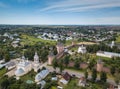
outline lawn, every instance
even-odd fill
[[[55,44],[57,43],[55,41],[45,40],[38,38],[36,38],[36,37],[24,34],[23,34],[20,36],[21,38],[22,39],[20,44],[23,45],[33,45],[40,42],[44,43]]]
[[[7,71],[6,68],[2,68],[1,70],[0,68],[0,77],[2,77],[6,72]]]
[[[72,51],[77,52],[79,47],[77,46],[70,49]]]
[[[33,70],[23,76],[19,77],[22,78],[20,79],[26,82],[27,80],[31,80],[34,81],[35,80],[35,76],[37,73],[36,74]]]
[[[71,81],[66,85],[65,85],[64,89],[82,89],[77,85],[78,83],[78,79],[71,79]]]
[[[120,43],[120,34],[116,39],[116,43]]]

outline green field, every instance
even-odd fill
[[[2,68],[1,70],[0,68],[0,77],[2,77],[6,72],[6,68]]]
[[[35,76],[36,74],[33,70],[31,71],[25,75],[20,77],[20,79],[26,82],[27,80],[31,80],[34,81],[35,80]]]
[[[78,83],[78,79],[73,79],[66,85],[65,85],[64,89],[82,89],[77,85]]]
[[[56,44],[56,42],[55,41],[45,40],[38,38],[36,38],[36,37],[24,34],[23,34],[19,37],[22,39],[20,43],[22,45],[34,45],[38,43],[47,43],[53,45],[51,44]]]
[[[120,34],[116,39],[116,43],[120,43]]]

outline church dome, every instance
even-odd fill
[[[25,71],[21,68],[19,70],[18,68],[15,72],[16,77],[17,76],[21,76]]]

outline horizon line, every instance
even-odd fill
[[[77,26],[82,25],[118,25],[116,26],[120,25],[120,24],[0,24],[1,25],[47,25],[45,26],[50,25],[62,25],[60,26],[65,25],[79,25]]]

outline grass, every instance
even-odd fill
[[[21,80],[22,80],[26,82],[28,80],[30,80],[34,81],[35,80],[35,76],[36,74],[33,70],[23,76],[21,76]]]
[[[37,43],[42,42],[43,43],[56,44],[56,42],[55,41],[45,40],[38,38],[36,38],[36,37],[24,34],[22,34],[21,37],[22,40],[20,44],[23,45],[35,45]]]
[[[120,34],[116,39],[116,43],[120,43]]]
[[[80,69],[70,68],[66,68],[66,69],[77,72],[82,73],[83,73],[87,70]]]
[[[76,52],[77,52],[78,48],[78,46],[72,48],[69,50]]]
[[[66,85],[65,85],[64,89],[79,89],[81,88],[77,85],[78,83],[78,79],[71,79],[71,81]]]
[[[72,40],[68,40],[65,42],[65,46],[71,45],[72,44]]]
[[[96,56],[96,59],[100,59],[99,58],[103,60],[111,60],[111,58],[106,57]]]
[[[58,89],[54,86],[52,86],[51,89]]]
[[[6,68],[2,68],[1,70],[0,68],[0,77],[2,77],[6,72],[7,71]]]

